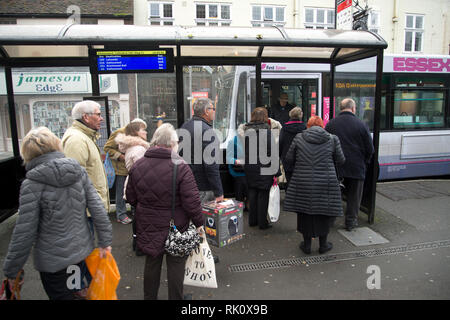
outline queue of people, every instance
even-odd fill
[[[97,143],[102,116],[97,102],[87,100],[77,103],[72,110],[73,123],[60,140],[45,127],[31,130],[23,140],[21,152],[27,172],[26,178],[21,187],[19,215],[3,268],[6,278],[13,279],[24,265],[33,246],[35,267],[40,272],[44,289],[50,299],[73,299],[82,298],[91,278],[83,260],[94,250],[94,229],[97,235],[97,244],[102,255],[111,250],[112,228],[109,218],[109,193],[105,172]],[[245,202],[248,210],[248,225],[264,230],[272,227],[267,218],[270,188],[281,175],[280,161],[285,169],[288,182],[283,210],[297,213],[297,229],[304,237],[299,247],[306,255],[311,253],[312,239],[319,237],[319,253],[326,253],[333,248],[327,237],[336,217],[344,215],[338,178],[342,173],[347,199],[345,215],[346,229],[350,230],[356,226],[366,167],[373,153],[373,145],[367,126],[355,116],[355,102],[348,97],[340,103],[341,113],[324,127],[322,119],[316,116],[310,117],[306,127],[302,121],[302,108],[289,106],[288,114],[278,120],[270,118],[266,109],[261,107],[252,110],[250,122],[239,125],[236,137],[230,141],[227,151],[228,168],[235,180],[236,199]],[[177,150],[186,135],[178,136],[173,126],[167,123],[160,123],[151,140],[147,142],[147,125],[142,119],[136,119],[113,133],[103,149],[109,153],[116,171],[116,221],[128,225],[132,220],[136,246],[146,257],[144,271],[144,299],[157,299],[163,259],[166,255],[169,299],[183,299],[183,283],[185,258],[173,257],[164,252],[164,242],[167,237],[172,205],[172,178],[174,163],[178,163],[176,183],[174,214],[176,227],[182,232],[193,222],[201,235],[204,231],[201,205],[209,201],[221,202],[224,198],[218,163],[202,158],[198,162],[196,142],[202,140],[201,151],[203,156],[208,148],[212,159],[220,141],[211,129],[215,116],[215,105],[210,99],[200,98],[193,105],[194,116],[180,127],[189,133],[191,150]],[[81,289],[69,290],[66,285],[68,274],[66,270],[69,265],[79,265],[86,283]],[[125,202],[132,206],[131,219],[127,214]],[[182,158],[185,151],[191,159]],[[206,131],[209,139],[204,138]]]

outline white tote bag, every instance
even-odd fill
[[[270,222],[277,222],[279,217],[280,211],[280,190],[275,177],[274,178],[274,182],[270,190],[269,197],[268,211],[268,215]]]
[[[184,284],[192,286],[208,288],[218,288],[216,279],[215,266],[213,256],[207,241],[206,238],[205,233],[203,233],[200,245],[197,249],[193,250],[186,261],[185,270]]]

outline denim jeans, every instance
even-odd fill
[[[124,190],[124,185],[126,178],[126,176],[116,175],[115,182],[115,193],[116,213],[116,217],[119,221],[127,217],[127,212],[126,203],[124,199],[123,200]]]

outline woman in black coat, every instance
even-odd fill
[[[272,152],[272,147],[275,151],[274,144],[274,140],[268,122],[268,114],[265,108],[260,107],[254,109],[251,115],[251,121],[244,126],[245,138],[245,158],[244,171],[247,179],[249,206],[249,226],[254,226],[258,225],[260,229],[266,229],[270,227],[267,220],[267,215],[269,199],[269,193],[275,177],[280,175],[278,152]],[[266,150],[260,150],[261,146],[266,148]],[[261,158],[266,156],[266,159]]]
[[[321,117],[313,116],[307,123],[307,130],[295,137],[287,154],[285,160],[295,168],[287,190],[283,210],[297,212],[297,230],[303,234],[304,241],[300,245],[300,249],[307,254],[311,253],[311,246],[312,238],[319,237],[320,246],[319,253],[324,253],[332,249],[332,244],[326,240],[330,229],[336,217],[343,215],[341,193],[335,169],[335,163],[341,165],[346,161],[341,148],[339,138],[326,132],[323,128],[323,123]]]

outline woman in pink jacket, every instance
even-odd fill
[[[129,173],[136,161],[143,157],[150,145],[147,141],[147,132],[146,130],[147,126],[145,122],[130,122],[125,128],[125,134],[119,133],[115,139],[119,149],[119,151],[125,154],[125,165]],[[142,255],[141,251],[136,248],[136,228],[134,215],[135,213],[135,207],[131,206],[131,215],[133,218],[132,224],[133,234],[133,248],[138,256]],[[127,177],[124,184],[124,191],[123,193],[126,201],[125,192],[128,181],[128,177]]]

